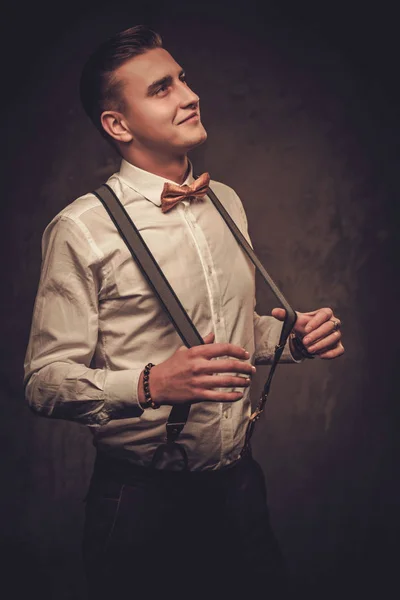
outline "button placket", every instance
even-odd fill
[[[206,239],[193,214],[189,202],[182,214],[190,230],[196,245],[199,256],[201,260],[209,294],[209,299],[211,314],[215,329],[216,339],[225,339],[226,335],[223,317],[220,304],[218,300],[220,293],[219,286],[215,270],[213,266],[212,257]]]
[[[213,323],[216,342],[228,339],[227,335],[225,322],[220,301],[220,292],[219,283],[216,271],[213,264],[212,255],[205,236],[201,227],[193,217],[190,204],[180,212],[190,231],[203,267],[204,277],[206,282],[208,293],[210,310]],[[220,428],[221,460],[221,465],[226,464],[227,460],[225,456],[228,448],[232,447],[234,436],[232,418],[232,409],[224,403],[220,403]]]

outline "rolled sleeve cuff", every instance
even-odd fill
[[[104,396],[105,403],[104,410],[108,415],[110,419],[119,419],[140,417],[143,412],[138,400],[138,385],[139,379],[142,369],[128,369],[130,370],[112,371],[108,371],[105,379]]]
[[[255,364],[269,364],[272,362],[276,346],[278,344],[282,327],[282,325],[278,320],[271,328],[268,336],[263,344],[257,348],[257,352],[255,354]],[[283,350],[280,360],[283,363],[302,363],[305,358],[295,359],[290,349],[290,344],[288,339]]]

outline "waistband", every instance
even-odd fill
[[[180,471],[147,467],[133,463],[128,460],[114,457],[103,452],[97,451],[94,467],[93,478],[107,478],[127,485],[136,483],[138,479],[179,481],[212,480],[225,477],[252,459],[251,454],[247,454],[229,464],[217,469],[197,471],[184,470]]]

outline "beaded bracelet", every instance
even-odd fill
[[[308,352],[306,348],[300,339],[298,338],[294,332],[291,332],[290,336],[294,349],[303,357],[309,359],[314,359],[315,355]]]
[[[160,408],[160,405],[155,403],[151,396],[149,385],[149,377],[151,368],[156,365],[152,363],[148,363],[145,367],[143,373],[143,386],[145,398],[145,402],[141,405],[145,409],[150,407],[154,409]]]

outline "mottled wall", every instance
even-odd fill
[[[342,319],[346,354],[336,362],[311,361],[300,366],[279,366],[266,413],[256,432],[254,448],[267,476],[272,519],[298,588],[321,598],[357,598],[392,585],[398,559],[397,400],[394,378],[396,304],[393,295],[397,281],[394,252],[399,130],[394,27],[382,4],[379,15],[336,6],[334,14],[303,5],[257,6],[250,3],[186,6],[175,1],[164,10],[154,3],[145,10],[132,3],[92,11],[88,5],[58,7],[45,11],[36,5],[22,9],[10,8],[3,38],[6,80],[11,83],[3,92],[2,146],[6,188],[2,201],[4,253],[1,350],[2,544],[7,557],[5,574],[12,574],[13,598],[22,597],[23,589],[35,589],[37,597],[54,599],[83,598],[79,545],[85,492],[94,455],[89,432],[74,424],[40,419],[29,412],[22,396],[22,367],[40,266],[40,237],[45,226],[68,202],[98,185],[117,168],[118,159],[89,123],[80,107],[77,90],[80,67],[92,48],[107,35],[143,20],[162,33],[166,46],[187,70],[189,82],[201,97],[203,120],[210,135],[206,145],[191,154],[196,167],[234,187],[244,201],[255,250],[295,308],[306,311],[329,304]],[[267,312],[276,304],[260,284],[257,310]],[[260,368],[254,390],[255,401],[267,368]],[[14,39],[12,50],[5,45]]]

